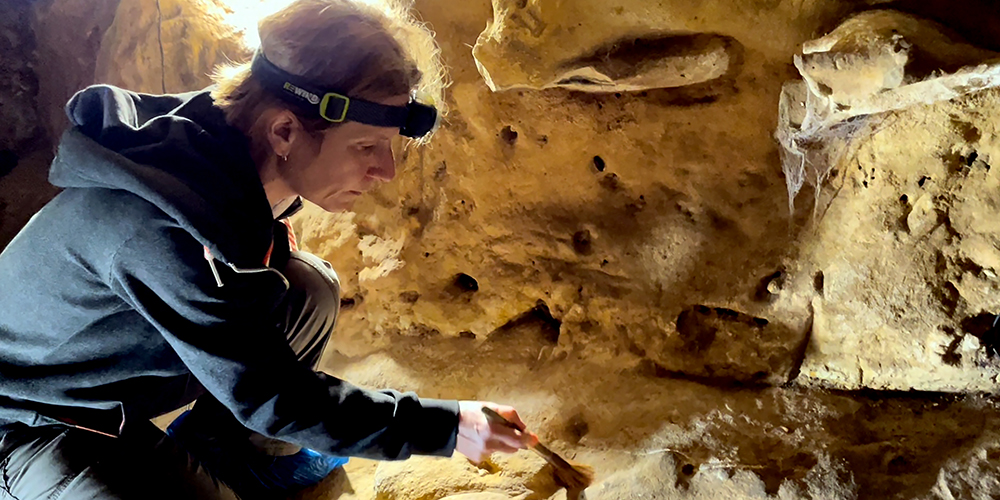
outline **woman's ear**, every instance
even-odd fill
[[[302,133],[303,129],[301,123],[293,113],[287,110],[280,110],[275,113],[268,122],[267,129],[267,138],[273,152],[280,157],[286,157],[291,151],[294,143]]]

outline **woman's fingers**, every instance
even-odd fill
[[[533,446],[539,442],[537,435],[526,430],[526,426],[515,409],[509,406],[497,406],[494,410],[519,428],[521,432],[515,432],[514,435],[520,442],[516,445],[521,449]]]
[[[460,407],[458,439],[456,449],[474,461],[480,461],[493,452],[513,453],[521,449],[527,448],[537,443],[537,436],[525,430],[525,425],[514,408],[487,402],[469,401],[460,401]],[[491,422],[482,411],[484,407],[488,407],[508,420],[516,429],[499,422]]]
[[[502,443],[509,447],[516,449],[526,448],[528,445],[525,443],[524,434],[520,431],[504,427],[497,426],[493,428],[493,433],[494,441]]]
[[[513,407],[507,406],[497,406],[494,410],[509,421],[516,425],[519,429],[524,430],[526,427],[525,423],[522,421],[517,412]]]

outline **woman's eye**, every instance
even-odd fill
[[[363,144],[357,146],[360,151],[366,152],[370,152],[374,150],[375,149],[375,145],[369,144]]]

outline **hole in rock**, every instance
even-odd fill
[[[572,239],[574,249],[578,254],[585,255],[592,253],[592,234],[587,230],[581,230],[573,234]]]
[[[972,151],[969,155],[965,160],[965,162],[966,166],[971,167],[973,164],[977,159],[979,155],[976,151]]]
[[[817,271],[813,278],[813,282],[814,290],[821,295],[825,294],[824,293],[825,277],[823,271]]]
[[[506,144],[510,145],[514,145],[516,142],[518,137],[518,133],[509,125],[503,128],[500,132],[500,137]]]
[[[755,301],[771,301],[775,299],[778,293],[784,284],[785,280],[785,272],[783,267],[779,267],[776,271],[765,277],[760,280],[754,294]]]
[[[904,473],[910,469],[910,461],[905,456],[899,455],[893,458],[888,462],[887,473],[891,475],[898,475]]]
[[[493,341],[515,337],[526,332],[537,334],[540,340],[551,345],[556,345],[560,336],[561,326],[561,321],[553,317],[549,308],[544,301],[539,300],[536,306],[520,314],[497,329],[488,336],[488,340]]]
[[[345,311],[349,310],[363,303],[363,296],[359,295],[355,295],[350,297],[341,298],[340,305],[340,310]]]
[[[573,441],[578,443],[589,431],[589,425],[583,418],[582,414],[577,413],[569,419],[566,425],[566,429],[568,434]]]
[[[959,290],[951,282],[947,282],[934,290],[936,297],[942,305],[943,309],[949,314],[953,314],[957,307],[961,298]]]
[[[606,168],[606,164],[604,160],[599,156],[595,155],[592,160],[594,168],[599,172],[603,172]]]
[[[686,349],[695,352],[700,352],[706,350],[714,343],[719,332],[736,332],[743,331],[749,327],[752,331],[766,327],[769,323],[767,319],[756,317],[727,308],[717,307],[713,308],[703,305],[695,305],[687,308],[680,313],[676,321],[676,329]]]
[[[988,312],[982,312],[974,316],[967,317],[961,321],[961,327],[964,332],[976,336],[979,340],[982,347],[991,358],[1000,354],[1000,317],[996,314]]]
[[[466,292],[475,292],[479,290],[479,285],[477,280],[468,274],[460,273],[454,276],[453,285],[460,290]]]

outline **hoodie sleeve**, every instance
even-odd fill
[[[312,370],[297,361],[282,332],[276,326],[274,310],[287,286],[277,272],[238,274],[219,266],[225,286],[218,288],[198,242],[185,231],[167,221],[149,221],[114,253],[108,279],[115,291],[157,328],[197,379],[248,428],[262,434],[330,454],[392,460],[408,458],[411,454],[450,456],[455,448],[458,420],[458,401],[422,399],[411,393],[365,390],[338,379]]]

